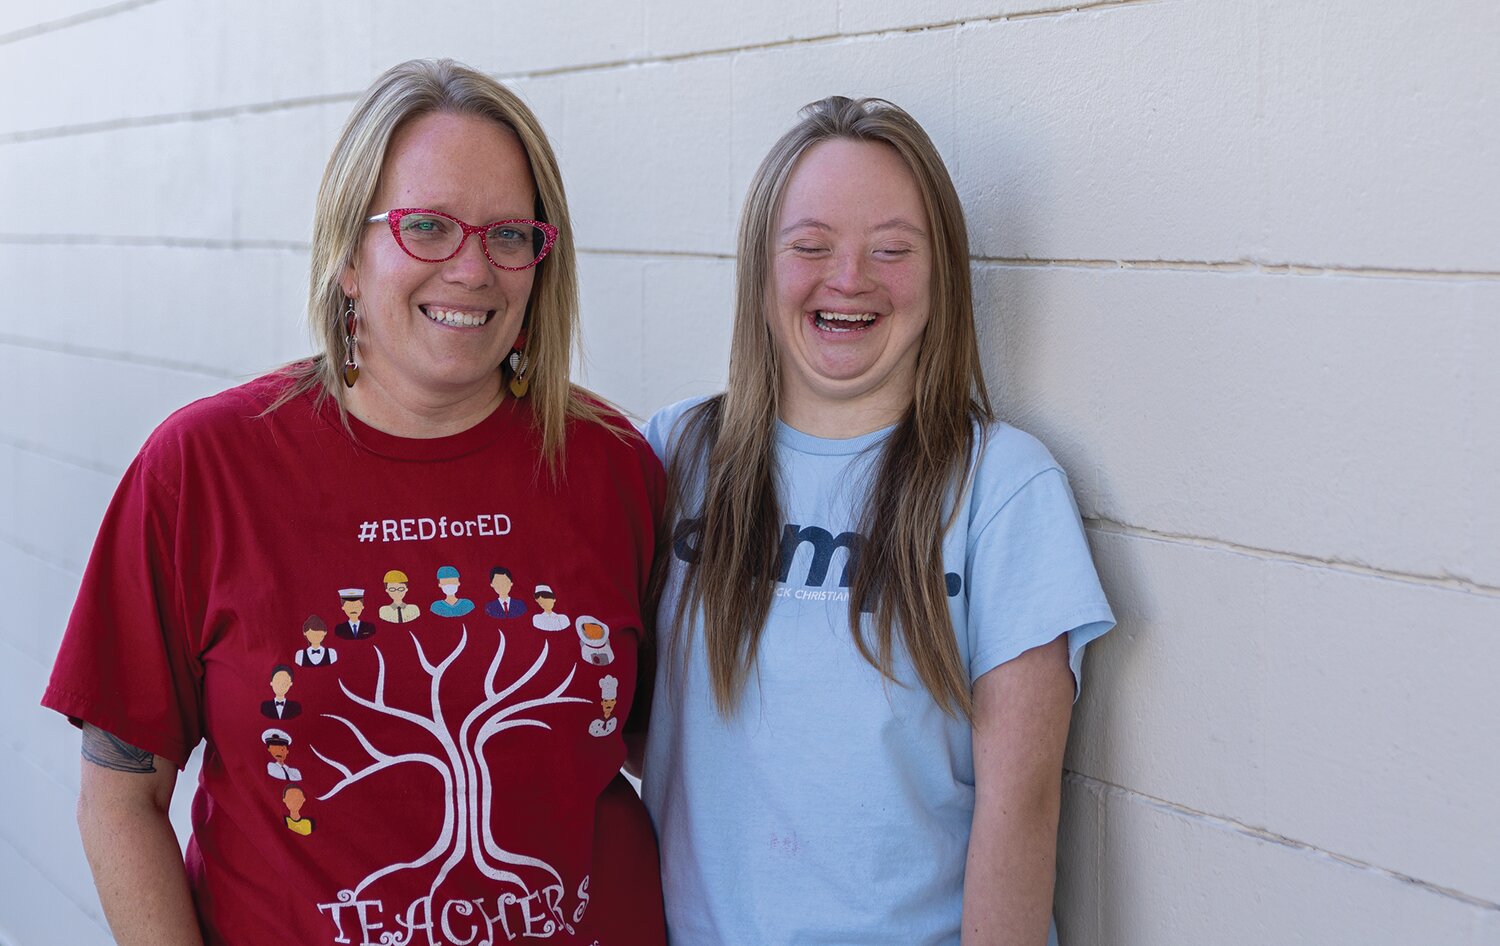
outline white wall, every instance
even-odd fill
[[[0,573],[9,579],[0,642],[0,706],[10,762],[0,788],[0,940],[15,946],[108,943],[72,822],[78,740],[37,703],[95,528],[116,479],[147,432],[174,407],[306,351],[301,316],[311,205],[322,163],[352,99],[381,68],[412,55],[454,55],[511,82],[535,107],[559,149],[581,242],[589,384],[641,414],[723,380],[738,202],[757,161],[803,103],[830,93],[887,95],[923,120],[950,163],[970,216],[986,363],[1004,414],[1051,445],[1071,474],[1121,626],[1092,652],[1068,762],[1058,908],[1065,944],[1500,944],[1500,700],[1490,680],[1500,657],[1500,164],[1500,8],[1484,0],[1123,0],[1078,4],[1038,0],[806,0],[717,5],[690,0],[579,0],[570,4],[279,0],[209,5],[177,0],[10,0],[0,11],[0,279],[8,297],[0,312]]]

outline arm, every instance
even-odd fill
[[[99,728],[84,723],[81,788],[77,816],[84,847],[109,924],[120,946],[202,946],[203,942],[188,886],[180,849],[167,814],[176,779],[176,769],[170,762],[127,744]]]
[[[1068,662],[1068,646],[1065,634],[1050,643],[1032,649],[982,675],[975,684],[974,750],[976,795],[964,884],[962,939],[963,946],[1042,946],[1047,942],[1053,896],[1063,757],[1075,688]]]

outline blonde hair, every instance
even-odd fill
[[[538,266],[523,327],[532,412],[542,435],[542,452],[553,471],[563,450],[565,425],[570,417],[610,424],[595,397],[569,382],[569,371],[580,333],[576,254],[561,173],[549,141],[534,114],[517,95],[487,75],[449,59],[417,59],[397,64],[378,77],[355,105],[332,151],[318,192],[313,227],[307,315],[320,351],[312,358],[286,367],[294,382],[273,404],[271,410],[311,390],[336,399],[342,416],[347,407],[341,375],[345,332],[343,317],[346,301],[340,281],[359,246],[391,139],[404,124],[425,114],[444,112],[490,119],[514,133],[528,160],[536,190],[536,217],[558,228],[558,241]]]
[[[672,484],[703,480],[701,535],[677,605],[677,623],[701,608],[707,661],[716,704],[722,713],[732,714],[754,663],[778,573],[782,518],[775,485],[772,453],[781,365],[766,317],[772,234],[788,180],[802,154],[820,142],[839,139],[881,143],[892,147],[911,171],[921,195],[933,244],[930,317],[918,350],[912,402],[883,447],[861,519],[861,541],[850,594],[849,617],[856,644],[863,657],[894,682],[894,647],[897,632],[923,685],[945,712],[972,718],[971,686],[954,637],[941,554],[942,538],[958,508],[952,501],[969,482],[976,436],[994,417],[985,386],[974,324],[967,233],[957,193],[938,152],[915,119],[887,100],[833,96],[804,107],[800,122],[775,143],[750,182],[739,229],[736,307],[727,390],[687,414],[679,447],[669,461]],[[861,612],[873,612],[868,632]]]

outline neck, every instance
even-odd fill
[[[382,382],[377,374],[367,372],[361,375],[356,386],[347,393],[346,404],[348,411],[362,422],[384,433],[411,439],[431,439],[450,436],[471,428],[486,418],[503,399],[503,387],[499,372],[495,371],[478,383],[464,387],[437,391],[424,390],[400,380]]]
[[[906,384],[885,384],[878,388],[847,398],[829,396],[782,382],[777,413],[781,420],[796,430],[817,437],[829,439],[850,439],[896,424],[902,419],[912,400],[912,386],[908,378]]]

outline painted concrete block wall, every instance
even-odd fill
[[[0,635],[0,702],[11,763],[0,791],[0,944],[109,943],[73,826],[78,738],[36,704],[105,502],[141,440],[170,410],[307,351],[301,314],[312,200],[327,151],[353,98],[382,67],[414,55],[455,55],[513,84],[535,107],[557,146],[578,225],[586,349],[579,378],[639,414],[723,383],[738,206],[755,164],[803,103],[829,93],[886,95],[914,112],[945,154],[969,213],[983,352],[1004,416],[1045,440],[1070,472],[1121,627],[1092,651],[1068,757],[1057,912],[1066,945],[1500,943],[1500,699],[1490,682],[1500,644],[1500,70],[1494,67],[1500,8],[1478,0],[1428,4],[1343,0],[815,0],[722,6],[675,0],[583,0],[569,5],[275,0],[210,7],[181,0],[17,2],[0,10],[0,276],[8,294],[0,316],[0,563],[12,589]]]

